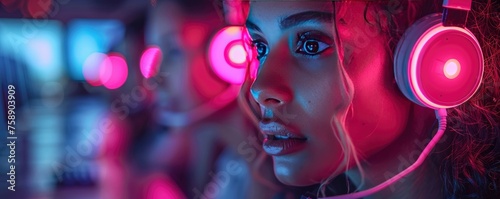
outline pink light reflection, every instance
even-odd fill
[[[154,76],[158,73],[163,57],[162,52],[160,48],[156,46],[151,46],[146,49],[143,53],[141,57],[140,64],[140,69],[142,74],[145,78],[149,78]]]
[[[214,71],[219,77],[227,82],[234,84],[239,84],[243,83],[246,71],[246,61],[241,64],[237,64],[228,62],[228,54],[230,49],[226,48],[230,47],[244,44],[243,42],[244,27],[238,26],[231,26],[223,29],[219,31],[213,39],[210,45],[209,54],[210,64]],[[239,59],[235,60],[239,62]]]
[[[104,86],[109,89],[116,89],[120,87],[124,84],[126,80],[128,75],[128,71],[127,64],[124,58],[121,54],[116,53],[112,53],[104,60],[100,67],[100,79]]]
[[[228,54],[230,60],[235,64],[242,64],[246,61],[247,53],[246,54],[244,47],[243,48],[242,44],[237,44],[232,46],[231,46],[229,51]]]
[[[457,77],[459,75],[460,71],[460,63],[458,60],[454,59],[451,59],[447,61],[444,66],[444,72],[445,76],[449,79],[453,79]]]

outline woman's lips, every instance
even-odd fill
[[[284,155],[296,152],[304,148],[307,140],[307,138],[297,133],[293,132],[288,129],[283,125],[279,123],[274,122],[266,123],[260,122],[259,126],[262,133],[264,134],[265,138],[263,142],[263,147],[264,151],[270,155],[276,155],[274,156]]]

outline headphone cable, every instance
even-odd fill
[[[354,193],[335,196],[323,198],[324,199],[349,199],[362,198],[376,193],[389,186],[390,185],[406,176],[420,166],[428,156],[432,150],[439,141],[443,135],[445,131],[446,127],[446,121],[447,113],[446,109],[437,109],[435,111],[436,115],[439,125],[438,131],[427,145],[414,163],[404,170],[391,178],[376,186],[366,190]]]

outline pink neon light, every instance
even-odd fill
[[[82,68],[84,77],[87,82],[91,85],[94,86],[98,86],[102,85],[102,83],[100,79],[100,67],[104,60],[106,59],[107,55],[102,53],[94,53],[90,55],[89,55],[85,61]]]
[[[459,75],[460,71],[460,63],[458,60],[454,59],[449,59],[445,64],[443,68],[443,71],[445,75],[448,79],[452,79],[456,78]]]
[[[231,53],[228,52],[232,49],[226,49],[229,47],[243,45],[243,41],[244,27],[238,26],[231,26],[223,29],[218,32],[212,41],[210,45],[209,53],[209,57],[210,63],[214,71],[219,77],[227,82],[234,84],[239,84],[243,83],[246,71],[246,67],[241,66],[246,66],[246,62],[242,62],[242,64],[235,64],[241,62],[240,57],[241,51],[239,50],[233,52],[234,56],[238,56],[232,63],[228,62],[228,57],[232,60]],[[246,51],[244,54],[246,55]],[[229,56],[227,54],[231,54]]]
[[[151,180],[147,189],[146,197],[142,199],[174,199],[185,198],[181,191],[180,190],[176,185],[176,184],[169,179],[159,176]]]
[[[417,72],[420,66],[418,64],[419,59],[422,52],[422,50],[432,37],[444,31],[452,30],[455,31],[459,31],[465,34],[470,36],[471,38],[475,38],[472,34],[464,29],[455,27],[445,27],[440,24],[435,26],[428,32],[418,41],[416,46],[413,50],[414,52],[413,56],[410,56],[410,80],[411,86],[413,90],[416,95],[416,97],[421,103],[430,108],[437,109],[442,109],[451,108],[460,104],[450,105],[443,105],[437,104],[431,100],[424,94],[419,82],[418,76]],[[467,99],[468,100],[473,95],[469,95]],[[432,77],[425,77],[428,78],[434,78]]]
[[[142,74],[145,78],[149,78],[154,76],[158,73],[163,57],[162,52],[160,48],[156,46],[151,46],[144,51],[141,57],[140,64],[140,69]]]
[[[230,60],[235,64],[243,64],[246,60],[247,54],[242,44],[237,44],[230,47],[230,49],[228,55]]]
[[[127,64],[125,60],[122,55],[118,54],[111,54],[103,61],[100,67],[100,77],[101,81],[106,88],[111,89],[116,89],[120,87],[124,84],[126,80],[128,75],[128,71]]]

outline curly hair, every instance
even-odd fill
[[[500,191],[498,187],[500,183],[500,116],[500,69],[498,65],[500,61],[500,13],[498,9],[500,5],[498,1],[487,0],[483,2],[474,2],[472,10],[468,20],[467,26],[476,36],[482,47],[485,59],[485,69],[482,85],[475,96],[466,103],[449,111],[449,130],[452,137],[448,152],[441,167],[442,178],[445,183],[445,191],[449,198],[492,198],[500,196]]]

